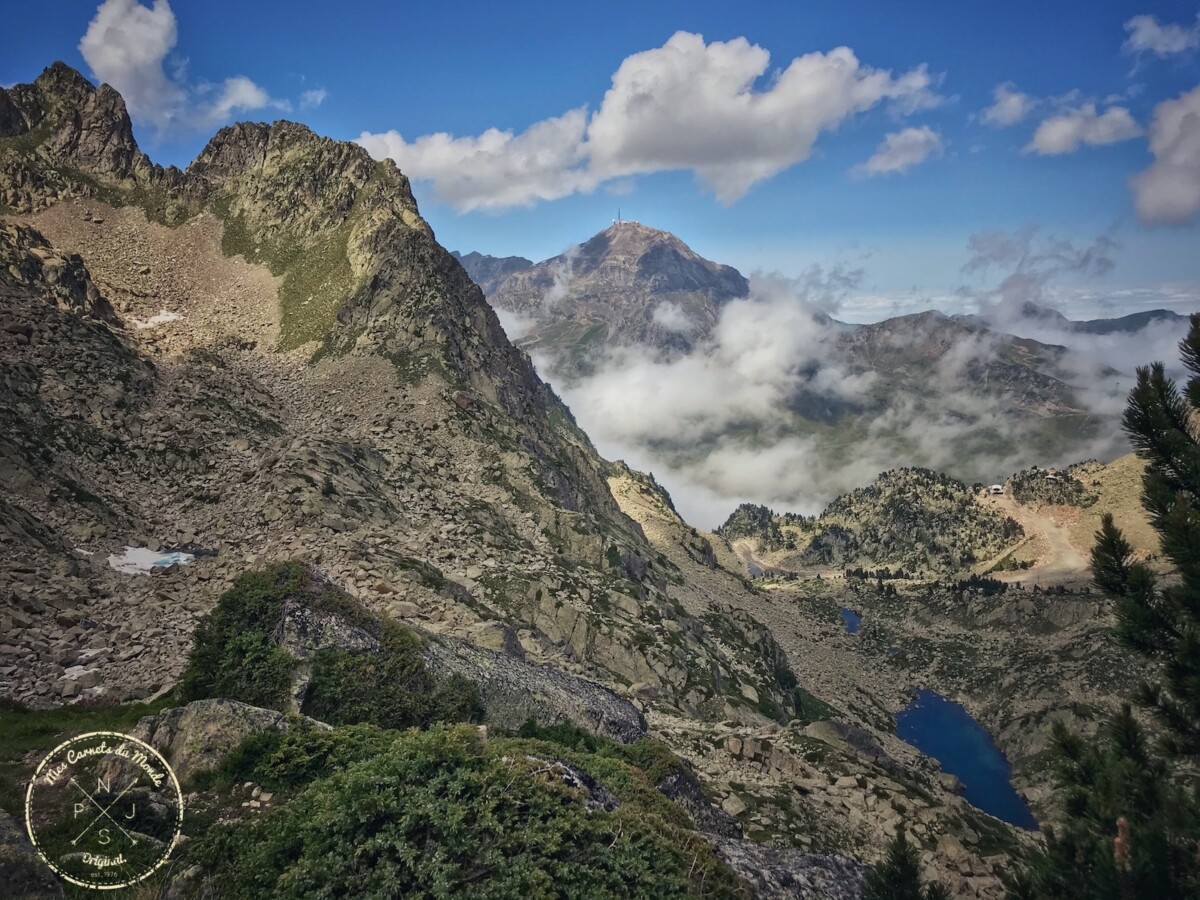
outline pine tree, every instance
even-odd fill
[[[1180,344],[1185,367],[1193,374],[1182,395],[1159,362],[1140,369],[1124,418],[1124,426],[1140,456],[1146,461],[1142,500],[1153,527],[1160,534],[1162,552],[1179,574],[1179,584],[1162,585],[1145,563],[1131,561],[1131,547],[1106,514],[1091,558],[1094,583],[1116,599],[1120,637],[1128,646],[1165,664],[1163,683],[1147,683],[1140,688],[1138,700],[1154,711],[1170,732],[1164,748],[1170,755],[1200,757],[1200,315],[1194,315],[1188,337]]]
[[[923,887],[920,878],[920,863],[917,849],[908,842],[902,828],[889,845],[886,858],[868,873],[864,886],[863,900],[949,900],[951,895],[941,884],[933,883]]]
[[[1143,562],[1134,562],[1132,548],[1110,516],[1105,514],[1091,558],[1092,581],[1116,602],[1119,638],[1131,649],[1161,664],[1162,680],[1141,685],[1136,700],[1152,711],[1165,728],[1162,751],[1193,766],[1200,761],[1200,315],[1193,315],[1188,335],[1180,345],[1184,363],[1192,375],[1182,395],[1160,364],[1139,368],[1123,423],[1139,455],[1146,461],[1142,500],[1166,556],[1179,574],[1178,582],[1163,584]],[[1167,761],[1155,755],[1130,706],[1126,704],[1092,743],[1058,724],[1052,734],[1062,820],[1057,828],[1047,829],[1046,851],[1033,855],[1028,868],[1009,882],[1009,900],[1136,900],[1192,900],[1200,896],[1200,788],[1181,788]]]

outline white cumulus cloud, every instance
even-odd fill
[[[583,140],[587,123],[586,111],[580,108],[559,117],[539,121],[521,133],[492,128],[475,137],[458,137],[442,132],[419,137],[409,142],[395,129],[380,134],[362,133],[357,140],[374,158],[391,157],[408,177],[431,181],[437,198],[462,210],[493,209],[530,204],[592,189],[597,181],[584,167]]]
[[[673,301],[665,301],[658,304],[653,310],[652,321],[669,331],[682,334],[688,334],[696,328],[696,323],[688,316],[686,311],[677,303]]]
[[[182,78],[183,66],[173,65],[174,75],[168,75],[165,64],[178,39],[176,18],[168,0],[153,0],[152,6],[145,6],[138,0],[105,0],[98,8],[78,46],[80,51],[96,78],[111,85],[123,95],[132,118],[150,123],[160,134],[183,128],[207,129],[224,123],[235,115],[264,108],[289,109],[289,103],[274,98],[250,79],[241,75],[228,78],[219,84],[187,85]]]
[[[1200,48],[1200,20],[1188,27],[1176,24],[1163,24],[1153,15],[1137,15],[1128,20],[1124,26],[1128,36],[1122,48],[1125,52],[1136,55],[1149,53],[1161,58],[1182,53]]]
[[[156,0],[151,8],[142,6],[137,0],[106,0],[98,9],[78,47],[97,78],[112,85],[123,95],[131,115],[146,119],[162,130],[171,125],[185,101],[185,91],[167,76],[162,63],[177,42],[176,19],[167,0]]]
[[[874,153],[867,161],[851,170],[853,175],[861,178],[903,172],[933,157],[940,156],[945,148],[940,134],[928,126],[908,128],[887,134]]]
[[[1140,219],[1149,224],[1182,224],[1195,219],[1200,212],[1200,85],[1174,99],[1162,102],[1155,108],[1150,129],[1149,148],[1155,159],[1154,164],[1132,178],[1135,203]]]
[[[1040,101],[1030,95],[1018,90],[1011,81],[996,86],[993,90],[993,103],[982,111],[981,118],[984,123],[997,127],[1005,127],[1013,125],[1025,119],[1036,107]]]
[[[476,136],[428,135],[408,140],[395,130],[380,134],[365,132],[357,140],[376,157],[391,156],[411,178],[432,181],[436,196],[461,210],[497,208],[528,204],[590,190],[610,180],[669,170],[690,171],[725,204],[736,201],[754,185],[808,158],[820,133],[837,128],[846,119],[885,103],[902,115],[938,105],[934,79],[922,65],[898,75],[864,66],[848,47],[796,57],[782,70],[769,73],[770,52],[742,38],[706,43],[701,35],[679,31],[660,47],[628,56],[619,66],[598,109],[590,115],[584,107],[539,122],[520,132],[492,128]]]
[[[886,100],[901,102],[909,109],[935,104],[931,77],[922,66],[896,78],[889,72],[863,67],[851,49],[842,46],[827,53],[814,52],[795,59],[760,90],[754,84],[768,71],[769,51],[742,38],[706,43],[701,35],[678,31],[664,46],[632,55],[622,62],[588,130],[588,150],[592,167],[604,177],[668,170],[690,170],[725,203],[739,199],[751,186],[807,159],[819,134]]]
[[[1046,118],[1039,125],[1024,151],[1045,155],[1058,155],[1076,152],[1083,145],[1095,146],[1115,143],[1139,136],[1143,132],[1126,107],[1112,106],[1099,114],[1095,104],[1088,102]]]

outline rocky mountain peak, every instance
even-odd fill
[[[49,96],[75,102],[96,90],[92,83],[74,68],[60,60],[56,60],[35,79],[34,84]]]
[[[169,175],[154,164],[138,148],[125,102],[117,91],[105,83],[97,88],[76,70],[59,61],[44,70],[33,82],[0,90],[0,138],[21,138],[20,145],[0,147],[0,198],[4,205],[22,212],[44,207],[63,197],[95,195],[98,191],[95,179],[128,187],[156,185]]]
[[[439,244],[419,212],[408,181],[391,160],[376,161],[359,145],[324,138],[297,122],[239,123],[220,130],[185,172],[157,167],[138,149],[124,101],[110,86],[95,87],[67,65],[54,65],[35,82],[0,91],[0,117],[7,131],[0,138],[0,212],[24,216],[66,252],[35,247],[50,263],[20,267],[31,319],[45,297],[75,312],[94,299],[68,253],[79,247],[103,291],[117,285],[116,313],[134,320],[155,317],[153,293],[128,281],[130,272],[153,279],[187,261],[186,275],[202,270],[222,274],[218,281],[238,288],[223,275],[230,267],[269,270],[273,303],[259,295],[231,300],[227,292],[189,291],[168,319],[213,322],[181,337],[175,348],[257,344],[236,331],[239,311],[270,326],[272,337],[263,350],[304,351],[283,365],[299,367],[290,377],[303,380],[304,361],[331,361],[333,368],[368,370],[392,389],[415,385],[429,396],[464,442],[490,447],[490,430],[502,428],[527,455],[528,492],[543,498],[550,533],[600,530],[625,542],[641,543],[635,526],[620,513],[604,481],[604,465],[559,400],[539,380],[528,358],[509,343],[494,313],[456,260]],[[598,538],[588,552],[604,563],[607,543]],[[107,254],[134,248],[119,267]],[[72,288],[37,292],[32,285],[43,282]],[[648,554],[641,549],[628,555],[632,565]],[[164,249],[156,256],[149,250],[156,239]],[[135,334],[119,338],[141,348]]]
[[[452,254],[457,259],[473,280],[489,297],[503,281],[511,274],[529,269],[534,265],[533,261],[519,256],[497,257],[473,251],[464,254],[454,250]]]
[[[748,293],[748,285],[744,277],[734,269],[705,259],[672,233],[635,222],[616,222],[590,239],[575,250],[558,257],[559,265],[569,265],[575,278],[592,275],[621,284],[643,287],[652,293],[667,293],[679,291],[703,291],[711,293],[718,303]]]
[[[616,222],[582,244],[503,279],[487,296],[495,307],[535,320],[535,329],[521,339],[558,358],[554,364],[559,374],[572,375],[587,368],[596,355],[613,345],[642,343],[670,352],[685,350],[713,328],[723,303],[748,294],[748,281],[734,268],[705,259],[672,233],[634,222]]]

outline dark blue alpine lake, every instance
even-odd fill
[[[944,771],[955,775],[963,782],[965,798],[977,808],[1009,823],[1028,830],[1038,830],[1038,824],[1029,808],[1011,784],[1011,766],[986,732],[962,706],[930,690],[920,690],[906,708],[896,716],[896,726],[899,737],[940,762]]]
[[[861,627],[862,617],[858,612],[848,608],[841,608],[840,615],[845,624],[845,630],[847,634],[854,634],[858,633]]]

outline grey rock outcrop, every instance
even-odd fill
[[[0,224],[0,258],[8,263],[7,271],[0,275],[0,281],[11,283],[13,287],[45,286],[47,299],[53,301],[59,308],[79,315],[113,324],[119,324],[119,319],[111,305],[101,294],[80,256],[57,252],[39,232],[29,227],[8,223]]]
[[[317,652],[327,649],[339,649],[352,654],[379,652],[380,643],[374,636],[334,613],[312,609],[294,599],[285,602],[280,623],[275,635],[275,642],[297,660],[289,693],[291,713],[300,713],[305,700],[311,675],[309,661]]]
[[[482,648],[450,636],[431,633],[408,625],[424,641],[423,657],[426,667],[435,678],[461,677],[476,685],[485,709],[484,722],[490,726],[516,730],[531,719],[545,726],[568,722],[591,732],[626,744],[646,735],[646,720],[630,702],[604,687],[549,666],[531,663],[514,654]],[[298,712],[302,708],[310,676],[308,661],[321,650],[336,649],[352,654],[380,653],[379,620],[356,622],[334,612],[306,605],[303,592],[286,601],[273,640],[297,661],[291,688],[291,711]],[[338,590],[314,572],[306,590]]]
[[[553,667],[529,663],[508,655],[475,647],[467,643],[443,636],[430,636],[424,655],[428,668],[435,674],[463,676],[477,684],[485,709],[485,723],[516,730],[530,718],[545,726],[568,722],[593,733],[624,743],[629,743],[647,735],[645,719],[632,704],[600,685],[565,673]]]
[[[791,849],[773,847],[709,834],[709,839],[719,854],[743,880],[750,884],[759,898],[799,898],[803,900],[860,900],[868,866],[843,857],[811,854]]]
[[[526,759],[534,765],[533,773],[535,778],[543,778],[556,781],[583,794],[583,803],[587,809],[610,812],[621,805],[620,800],[602,784],[587,772],[562,760],[531,755],[527,755]]]
[[[282,713],[223,698],[196,701],[141,719],[130,734],[161,751],[182,783],[200,772],[214,769],[235,748],[248,737],[266,731],[289,731],[294,722]],[[329,729],[327,725],[307,719],[312,727]]]

